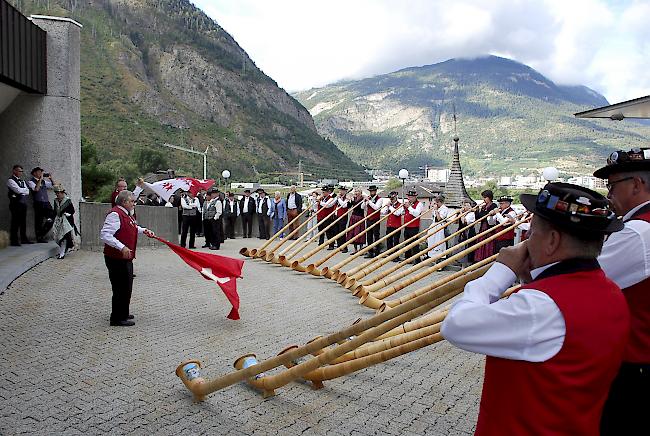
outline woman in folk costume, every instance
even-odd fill
[[[367,199],[362,196],[361,190],[355,188],[353,192],[353,197],[349,205],[351,210],[351,214],[349,222],[349,226],[352,227],[347,233],[347,240],[352,242],[354,248],[351,254],[353,254],[360,250],[366,241],[365,233],[361,234],[365,229],[365,223],[353,227],[356,223],[364,219],[367,206]]]
[[[480,206],[478,210],[475,214],[476,220],[478,220],[490,214],[490,212],[498,207],[493,201],[494,195],[491,190],[485,190],[480,194],[484,201],[484,204]],[[478,262],[491,256],[495,253],[495,246],[494,241],[492,241],[478,248],[474,253],[474,261]],[[481,233],[493,227],[486,220],[480,221],[482,222],[478,231]],[[493,233],[489,233],[477,239],[477,244],[478,243],[489,237]]]
[[[59,250],[58,259],[63,259],[66,253],[72,249],[74,245],[72,232],[76,230],[73,217],[75,209],[70,199],[68,198],[64,189],[60,184],[53,187],[56,197],[54,201],[54,206],[55,218],[52,231],[55,240],[59,246]]]
[[[442,227],[442,222],[449,216],[450,210],[444,203],[445,197],[441,194],[434,199],[435,205],[433,212],[433,221],[430,227],[432,230],[436,227]],[[430,248],[437,244],[437,246],[428,252],[428,257],[435,257],[446,251],[446,244],[438,243],[444,239],[445,239],[445,234],[444,229],[440,229],[427,238],[427,246]]]
[[[460,233],[458,239],[458,243],[460,244],[476,235],[475,226],[471,225],[476,221],[475,212],[469,212],[471,209],[471,203],[468,201],[464,201],[460,214],[467,212],[466,214],[460,218],[460,228],[469,227]],[[467,255],[467,263],[474,263],[474,252],[472,252]],[[463,246],[462,248],[467,248]]]

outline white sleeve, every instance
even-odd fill
[[[27,187],[33,191],[35,191],[36,185],[35,181],[29,180],[26,183]],[[15,184],[15,181],[14,182]]]
[[[491,356],[533,362],[543,362],[555,356],[563,346],[566,329],[562,313],[552,299],[546,294],[540,291],[531,289],[523,289],[506,299],[499,299],[501,295],[515,280],[515,274],[503,264],[495,263],[484,276],[467,284],[462,298],[455,303],[442,324],[441,333],[450,342],[461,349]]]
[[[414,209],[411,205],[408,209],[409,213],[414,217],[418,217],[421,215],[422,211],[422,203],[418,203],[418,204]]]
[[[11,190],[17,194],[25,195],[29,195],[29,189],[27,186],[23,188],[22,188],[17,184],[15,180],[10,178],[7,182],[7,187]]]
[[[377,198],[377,202],[372,202],[369,198],[368,202],[368,205],[375,211],[382,209],[382,198]]]
[[[496,215],[488,215],[487,219],[486,219],[489,225],[492,226],[496,225],[497,223],[497,219]]]
[[[597,259],[607,276],[623,289],[627,288],[645,279],[650,276],[650,223],[638,220],[631,220],[625,223],[625,227],[620,231],[611,234],[604,243],[601,254]]]
[[[476,220],[474,212],[469,212],[465,217],[465,222],[469,225],[475,222]]]
[[[218,220],[221,216],[223,212],[223,207],[221,201],[217,200],[214,204],[215,204],[215,213],[214,220]]]
[[[341,197],[337,197],[337,201],[339,206],[344,208],[347,207],[348,203],[348,200],[345,198],[341,199]]]
[[[119,216],[117,212],[110,212],[106,217],[105,221],[101,230],[100,231],[100,239],[106,244],[119,250],[123,250],[122,249],[125,245],[115,238],[115,233],[119,230],[120,226],[120,220]]]

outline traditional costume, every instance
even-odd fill
[[[59,251],[58,258],[63,259],[66,253],[70,251],[74,247],[73,238],[73,231],[78,234],[74,221],[74,217],[75,209],[70,199],[66,196],[60,199],[58,197],[54,199],[54,212],[55,216],[54,223],[52,228],[54,240],[59,246]],[[65,193],[64,187],[57,185],[52,188],[55,193]]]
[[[402,217],[404,214],[404,209],[401,202],[399,201],[397,192],[394,191],[389,193],[390,203],[385,206],[382,210],[382,215],[389,215],[386,221],[386,235],[387,235],[398,229],[402,224]],[[393,235],[387,238],[387,251],[399,244],[401,231],[396,231]],[[394,261],[400,261],[397,257]]]
[[[340,186],[339,189],[339,195],[337,198],[337,208],[336,217],[339,218],[347,214],[349,209],[349,205],[350,201],[347,197],[347,188]],[[337,247],[343,246],[346,242],[346,230],[348,226],[348,218],[344,217],[339,220],[336,226],[335,234],[341,234],[337,240]],[[347,246],[340,252],[344,253],[348,253]]]
[[[489,215],[490,212],[498,207],[495,203],[490,201],[489,203],[485,203],[481,205],[476,213],[476,220],[482,220],[478,232],[480,234],[494,227],[487,222],[487,218],[483,219],[485,216]],[[474,252],[474,261],[478,262],[491,256],[495,253],[494,246],[494,240],[493,240],[476,249]],[[480,237],[475,243],[479,243],[490,237],[494,233],[490,232]]]
[[[516,221],[517,214],[511,206],[513,198],[509,196],[503,196],[498,199],[499,207],[499,211],[494,215],[488,216],[487,221],[490,226],[495,226],[495,232],[501,231],[505,227],[510,226],[515,219]],[[507,232],[497,237],[494,244],[494,252],[498,253],[502,248],[514,245],[515,233],[515,229],[512,229]]]
[[[420,232],[420,217],[423,211],[423,204],[417,200],[417,192],[414,190],[409,190],[407,195],[409,203],[404,212],[404,224],[406,224],[404,230],[404,239],[405,241]],[[417,246],[406,251],[405,258],[409,258],[417,254],[418,250]],[[418,258],[414,262],[418,263]]]
[[[367,207],[366,211],[367,215],[366,225],[368,228],[380,220],[380,216],[384,201],[377,193],[377,186],[371,185],[368,189],[370,195],[367,202]],[[368,246],[372,244],[380,239],[380,226],[375,226],[366,233]],[[381,250],[379,243],[375,248],[367,253],[365,257],[370,258],[379,254]]]
[[[336,218],[328,216],[335,210],[337,203],[337,197],[332,194],[334,187],[329,185],[322,187],[323,195],[319,202],[319,209],[317,213],[318,225],[319,231],[321,231],[328,227]],[[334,249],[334,241],[332,240],[336,233],[334,227],[337,226],[333,226],[319,236],[319,245],[322,245],[325,241],[325,236],[330,242],[328,249]]]
[[[447,248],[445,244],[439,242],[445,239],[445,230],[441,228],[449,215],[450,211],[448,207],[443,203],[441,206],[434,210],[433,215],[433,220],[430,229],[440,228],[438,230],[427,238],[427,246],[431,250],[427,253],[429,257],[436,257],[442,254]],[[444,196],[440,196],[441,199],[444,203]],[[431,249],[435,244],[439,244],[435,248]]]

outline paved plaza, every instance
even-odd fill
[[[483,359],[442,342],[354,374],[326,382],[323,390],[312,390],[308,383],[294,382],[277,390],[277,396],[266,399],[243,382],[214,393],[201,403],[196,403],[173,371],[180,362],[193,357],[204,362],[203,377],[214,378],[231,371],[234,360],[245,353],[256,353],[260,359],[274,356],[287,345],[304,343],[317,335],[330,333],[347,326],[358,317],[368,318],[375,312],[357,304],[357,299],[334,282],[259,261],[247,260],[238,287],[241,299],[241,321],[226,320],[230,307],[218,286],[202,277],[167,248],[138,250],[131,311],[135,316],[135,327],[109,327],[111,289],[102,253],[80,251],[62,260],[48,259],[18,278],[0,297],[0,344],[0,434],[111,434],[160,435],[227,434],[330,434],[353,435],[396,434],[467,435],[474,433],[481,387]],[[243,246],[258,247],[258,238],[229,240],[218,253],[239,258],[238,250]]]

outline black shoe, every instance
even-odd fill
[[[374,255],[373,254],[369,252],[370,253],[367,253],[364,257],[368,259],[370,259],[374,257]]]
[[[204,244],[201,248],[209,248],[209,245],[208,244]]]
[[[395,257],[392,261],[396,263],[400,262],[401,260],[398,256],[396,259]]]
[[[23,240],[22,239],[21,244],[33,244],[34,242],[27,240]]]
[[[210,246],[209,249],[212,250],[219,250],[219,247],[214,246]]]
[[[341,253],[348,253],[348,249],[346,248],[342,250],[341,249]]]
[[[132,277],[135,278],[136,276],[135,272],[134,274],[133,272]]]
[[[10,242],[10,246],[14,246],[19,247],[21,246],[21,243],[16,242],[12,242],[11,244]]]
[[[48,241],[42,238],[40,238],[35,242],[40,243],[48,243]]]
[[[134,315],[130,314],[129,314],[127,318],[127,320],[131,320],[134,319]]]
[[[110,322],[110,326],[134,326],[135,324],[135,322],[130,320],[122,320],[118,321],[112,321]]]
[[[334,250],[334,247],[332,246],[328,246],[327,250],[330,251],[330,250]]]
[[[196,247],[194,246],[190,246],[187,248],[192,249],[196,249]]]

